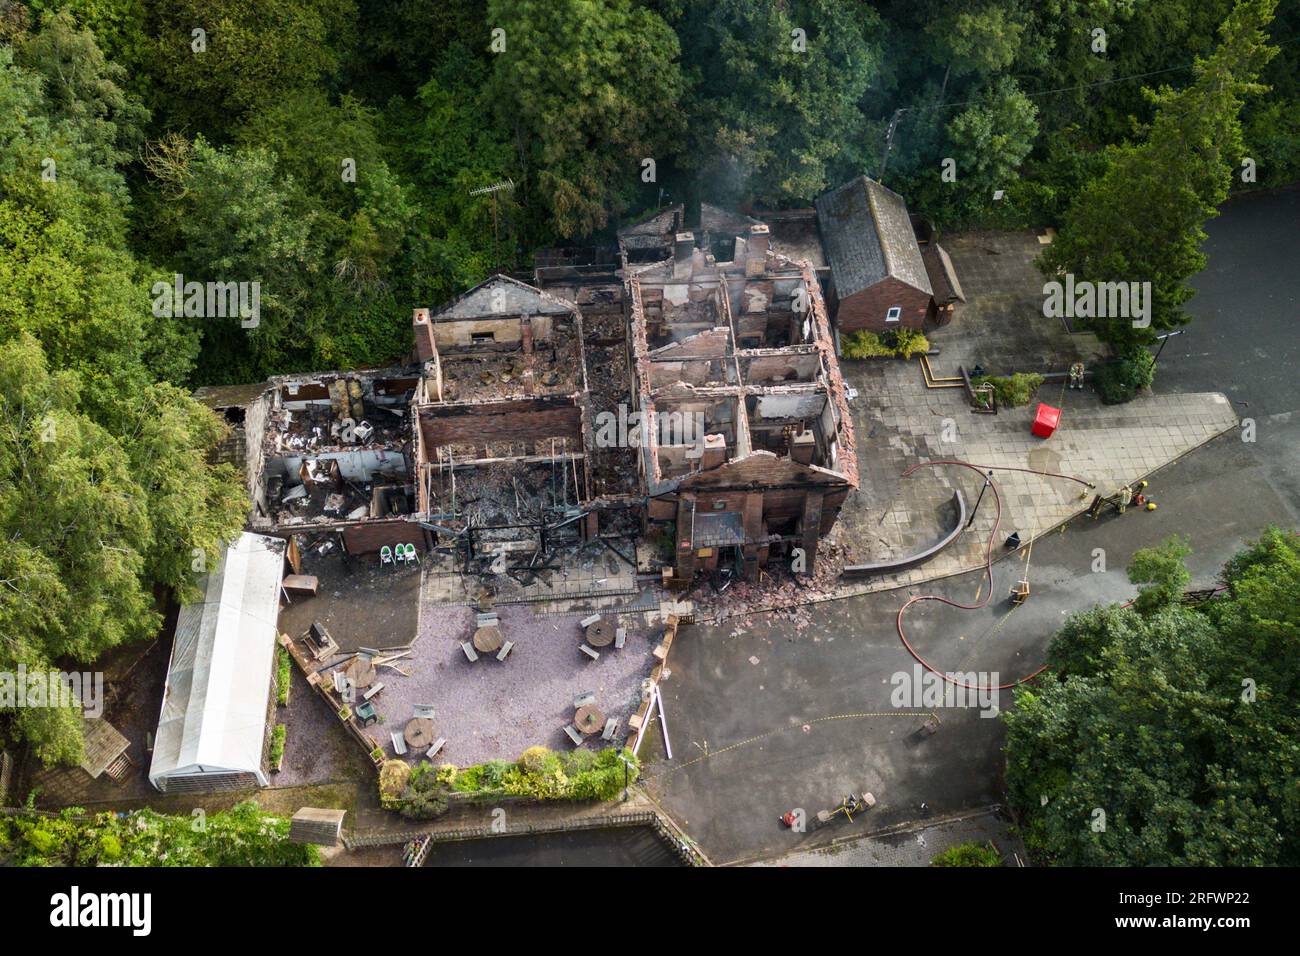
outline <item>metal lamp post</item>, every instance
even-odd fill
[[[967,529],[973,524],[979,507],[986,492],[990,485],[993,474],[992,470],[987,472],[984,485],[981,490],[966,526]]]

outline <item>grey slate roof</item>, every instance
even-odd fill
[[[864,176],[860,176],[816,198],[819,225],[838,298],[842,300],[891,276],[928,294],[933,292],[904,201],[901,196]]]
[[[568,301],[502,274],[497,274],[457,298],[431,316],[434,322],[489,318],[495,315],[535,315],[564,314],[575,311],[576,307]],[[493,296],[499,290],[501,295]]]

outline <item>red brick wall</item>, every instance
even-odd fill
[[[922,291],[906,284],[893,277],[888,277],[875,285],[838,302],[836,318],[841,334],[864,329],[878,332],[900,327],[919,328],[924,326],[931,303],[931,297]],[[885,322],[888,309],[896,305],[902,308],[901,320],[893,324]]]
[[[382,546],[410,543],[423,552],[426,548],[425,531],[417,523],[399,520],[389,521],[377,521],[373,520],[347,527],[343,532],[344,542],[348,552],[355,555],[377,554]]]
[[[465,405],[445,411],[425,410],[421,412],[421,425],[425,446],[430,456],[437,447],[451,443],[484,445],[496,442],[520,442],[562,437],[581,441],[581,411],[572,401],[552,404],[526,400],[497,402],[476,406]]]

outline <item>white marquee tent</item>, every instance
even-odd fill
[[[281,583],[287,542],[273,537],[244,533],[202,583],[203,601],[181,607],[149,775],[150,782],[160,791],[222,789],[267,784],[262,757],[275,652]]]

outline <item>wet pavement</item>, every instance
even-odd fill
[[[798,630],[758,617],[738,635],[734,626],[683,628],[674,649],[673,676],[662,685],[675,759],[665,762],[656,730],[643,748],[648,789],[717,863],[767,857],[818,846],[819,834],[791,834],[776,818],[791,807],[827,808],[848,790],[870,789],[880,802],[836,837],[1001,802],[1003,725],[969,708],[941,708],[937,734],[918,736],[923,718],[890,705],[891,678],[916,664],[897,635],[896,614],[909,595],[931,591],[971,604],[989,592],[978,571],[920,587],[835,601],[809,608],[810,624]],[[1033,593],[1026,605],[1011,613],[1004,596],[1023,573],[1023,556],[994,565],[993,604],[967,613],[928,602],[911,608],[903,623],[916,652],[944,670],[997,671],[1005,682],[1040,667],[1048,641],[1068,614],[1102,602],[1123,602],[1135,594],[1124,571],[1134,552],[1177,533],[1189,536],[1193,584],[1210,583],[1226,559],[1271,522],[1296,527],[1300,513],[1300,378],[1294,374],[1300,337],[1300,273],[1294,267],[1296,222],[1300,222],[1300,192],[1235,199],[1208,228],[1210,267],[1198,279],[1188,334],[1170,340],[1157,373],[1156,395],[1222,390],[1243,418],[1256,418],[1254,441],[1234,429],[1154,474],[1150,490],[1159,510],[1075,521],[1036,543],[1029,564]]]

